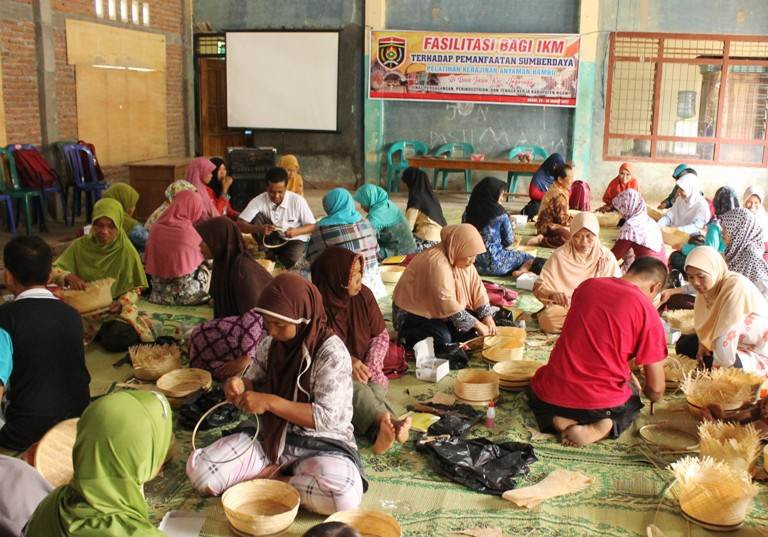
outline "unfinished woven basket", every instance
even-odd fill
[[[72,454],[77,432],[77,425],[80,418],[72,418],[58,423],[45,434],[39,442],[35,452],[34,466],[40,473],[52,486],[57,487],[68,484],[71,480],[74,474]]]
[[[258,258],[260,259],[255,259],[255,261],[271,274],[274,272],[276,263],[274,261],[264,258]]]
[[[490,362],[500,362],[512,360],[522,360],[524,353],[524,345],[518,346],[497,346],[484,349],[482,354],[484,359]]]
[[[662,230],[663,243],[670,245],[673,249],[677,250],[681,249],[683,245],[687,244],[690,239],[690,235],[676,228],[670,227],[663,227]]]
[[[350,526],[359,532],[362,536],[369,537],[402,537],[402,531],[401,527],[395,518],[388,514],[376,511],[357,509],[337,512],[328,517],[324,522],[341,522]]]
[[[751,481],[749,474],[742,470],[737,470],[725,463],[713,460],[710,456],[700,459],[693,457],[687,457],[674,463],[670,467],[676,478],[676,492],[683,515],[694,523],[716,531],[728,531],[740,527],[752,508],[752,500],[759,490]]]
[[[106,278],[87,283],[85,290],[81,290],[65,289],[58,292],[59,298],[82,314],[91,312],[109,307],[112,302],[112,284],[116,281],[112,278]]]
[[[601,228],[613,228],[617,227],[622,217],[621,214],[615,211],[604,213],[595,213]]]
[[[173,344],[171,345],[137,345],[129,348],[129,353],[134,371],[134,376],[140,380],[151,381],[155,381],[168,372],[181,368],[181,351],[177,345]]]
[[[459,371],[456,379],[454,383],[454,392],[456,396],[463,400],[481,402],[496,399],[499,394],[499,377],[495,372],[478,369],[464,369]]]
[[[694,316],[694,310],[671,310],[663,313],[662,316],[669,324],[674,329],[678,330],[683,334],[691,334],[695,333]]]
[[[740,408],[754,400],[756,390],[763,380],[761,377],[735,368],[719,368],[711,371],[702,371],[696,370],[687,375],[680,384],[681,389],[686,395],[689,409],[695,417],[701,417],[700,412],[709,405],[719,405],[725,411],[734,410]]]
[[[228,489],[222,496],[222,504],[227,518],[232,527],[242,534],[256,536],[266,536],[281,533],[292,525],[297,515],[300,503],[300,497],[298,491],[290,485],[276,480],[258,479],[240,483]]]
[[[544,365],[543,363],[531,360],[513,360],[500,362],[493,366],[493,371],[498,375],[500,382],[512,383],[530,381],[538,369]]]
[[[184,397],[202,389],[210,389],[212,382],[212,378],[211,373],[205,370],[194,368],[175,369],[165,374],[157,380],[156,385],[169,397],[179,398]]]
[[[698,431],[701,456],[708,456],[717,461],[725,462],[735,469],[746,471],[753,475],[756,470],[756,462],[761,448],[760,434],[752,424],[744,425],[736,423],[727,423],[719,421],[706,421],[699,425]]]
[[[673,390],[678,388],[682,380],[694,370],[698,366],[696,361],[685,356],[679,355],[677,356],[671,356],[666,359],[664,363],[665,382],[667,390]]]

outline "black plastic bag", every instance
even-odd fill
[[[438,441],[419,447],[423,451],[428,453],[434,466],[438,472],[454,481],[480,493],[500,495],[508,490],[516,488],[516,477],[527,475],[529,471],[529,465],[538,461],[530,444],[514,442],[494,443],[484,438],[468,440],[455,437],[447,440]]]
[[[181,406],[178,412],[178,422],[182,428],[189,430],[193,429],[204,413],[218,403],[224,401],[225,397],[221,386],[210,391],[202,393],[192,400],[185,403]],[[199,430],[204,431],[231,423],[240,418],[240,411],[232,405],[225,405],[218,408],[208,416],[201,424]]]
[[[425,404],[442,412],[440,420],[431,425],[427,431],[427,436],[436,436],[445,435],[461,437],[465,437],[472,427],[476,424],[483,418],[484,414],[467,405],[462,404],[456,405],[444,405],[433,403]]]
[[[449,343],[438,346],[435,350],[436,358],[449,360],[449,370],[457,370],[467,368],[469,363],[469,357],[463,349],[461,348],[459,343]]]

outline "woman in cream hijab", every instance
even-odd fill
[[[304,185],[302,176],[300,174],[300,168],[298,160],[296,156],[291,154],[281,155],[277,163],[277,166],[285,169],[288,174],[288,179],[286,189],[299,195],[304,196]]]
[[[469,223],[443,227],[441,231],[441,243],[418,254],[408,266],[395,288],[393,296],[393,313],[394,325],[409,350],[417,342],[428,337],[433,337],[436,348],[452,342],[469,339],[475,335],[493,335],[496,331],[486,290],[474,265],[475,257],[486,250],[483,240],[476,228]]]
[[[549,333],[560,333],[569,308],[572,293],[582,282],[590,278],[601,277],[621,277],[621,270],[611,250],[601,244],[599,237],[599,222],[593,213],[581,212],[573,217],[570,226],[571,237],[569,241],[554,251],[543,267],[539,278],[534,286],[534,295],[545,304],[545,308],[538,314],[538,322],[541,329]]]
[[[728,270],[725,259],[712,247],[702,246],[693,250],[686,259],[685,270],[688,279],[697,292],[694,308],[694,323],[698,341],[697,359],[712,363],[713,367],[740,367],[745,370],[763,375],[768,374],[768,303],[753,283],[740,274]]]

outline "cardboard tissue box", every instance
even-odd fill
[[[518,289],[532,291],[535,283],[538,280],[539,276],[531,272],[527,272],[519,276],[516,280],[516,286]]]
[[[416,364],[416,377],[420,380],[432,382],[438,382],[449,373],[449,361],[445,359],[440,359],[435,356],[433,338],[429,337],[419,342],[414,345],[414,352]]]

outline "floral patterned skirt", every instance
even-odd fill
[[[212,271],[206,264],[202,264],[192,273],[175,278],[162,278],[151,276],[151,292],[148,300],[154,303],[175,306],[187,306],[203,304],[210,299],[209,293]]]

